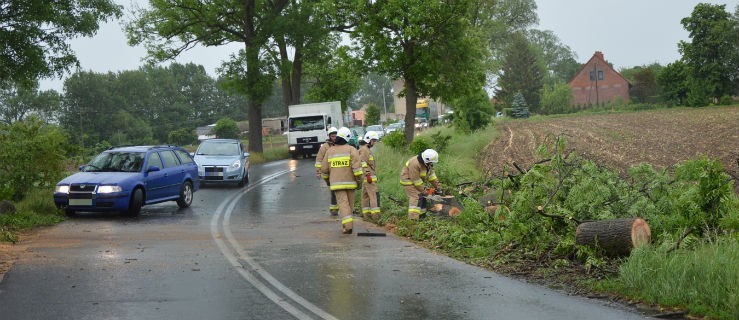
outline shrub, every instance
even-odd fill
[[[0,125],[0,145],[4,145],[0,150],[0,174],[3,178],[0,195],[15,200],[21,200],[25,194],[34,189],[52,186],[58,181],[62,174],[64,169],[65,147],[67,146],[67,137],[57,126],[47,124],[35,118],[16,122],[9,125]]]
[[[731,96],[727,95],[725,95],[721,97],[719,101],[719,105],[731,105],[733,104],[733,100]]]
[[[448,145],[450,140],[451,140],[451,136],[449,135],[445,135],[440,131],[431,135],[432,145],[433,145],[433,149],[440,153],[441,153],[445,150]]]
[[[235,139],[239,138],[239,129],[237,123],[233,119],[227,118],[222,118],[217,121],[213,131],[218,138]]]
[[[418,154],[424,151],[424,150],[432,148],[432,143],[431,139],[427,136],[417,136],[412,142],[409,147],[409,151],[414,154]]]
[[[404,133],[399,130],[396,130],[387,135],[382,138],[382,143],[394,149],[399,150],[403,150],[406,146],[406,142],[405,138]]]
[[[168,142],[177,145],[188,145],[193,143],[197,140],[197,136],[193,134],[190,130],[183,128],[171,131],[170,131],[168,135]]]

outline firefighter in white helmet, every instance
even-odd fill
[[[431,183],[434,187],[438,189],[440,185],[437,177],[433,169],[434,164],[439,162],[439,155],[434,149],[427,149],[419,154],[411,158],[407,161],[402,169],[400,177],[400,183],[403,187],[406,194],[409,200],[408,211],[408,218],[415,220],[420,218],[422,214],[419,200],[423,194],[424,190],[424,182]]]
[[[359,155],[364,174],[361,196],[362,214],[365,219],[370,219],[377,221],[381,213],[380,209],[378,185],[378,179],[376,173],[376,163],[371,149],[379,139],[379,134],[375,131],[368,131],[365,135],[362,141],[360,142]]]
[[[324,158],[329,147],[334,145],[336,138],[338,129],[335,127],[330,127],[327,132],[328,134],[328,138],[325,143],[322,144],[319,149],[316,158],[315,166],[316,170],[316,176],[320,178],[322,176],[321,173],[322,161]],[[333,191],[330,191],[330,197],[329,212],[331,216],[338,216],[338,210],[339,208],[337,202],[336,197]],[[326,180],[326,181],[328,185],[328,181]]]
[[[345,127],[338,129],[335,144],[328,149],[322,162],[321,169],[323,176],[329,183],[330,190],[335,193],[339,209],[339,214],[342,226],[342,230],[344,234],[351,234],[353,227],[352,209],[354,201],[354,193],[358,186],[362,178],[362,169],[358,151],[348,143],[351,137],[351,131]]]

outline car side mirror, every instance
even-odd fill
[[[195,154],[196,153],[192,152],[188,154],[192,157],[196,156],[195,155]]]
[[[160,171],[160,168],[156,166],[149,166],[147,170],[147,172],[153,172]]]
[[[244,154],[244,157],[248,158],[250,155],[248,152],[244,152],[243,156]]]
[[[78,170],[80,171],[84,171],[82,170],[88,165],[86,164],[84,165],[79,166]]]

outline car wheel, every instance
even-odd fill
[[[183,185],[181,189],[180,197],[177,201],[178,206],[183,209],[188,207],[191,205],[193,198],[193,189],[192,184],[190,181],[186,181]]]
[[[135,189],[132,195],[127,213],[130,216],[138,216],[140,212],[143,205],[144,199],[144,195],[142,189],[138,188],[136,189]]]
[[[68,217],[72,217],[76,216],[76,211],[71,209],[65,209],[65,213]]]
[[[248,172],[245,171],[243,176],[241,180],[239,181],[238,186],[239,187],[243,187],[247,182],[248,184]]]

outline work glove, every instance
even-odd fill
[[[372,183],[372,178],[370,174],[368,173],[365,175],[367,183]]]

